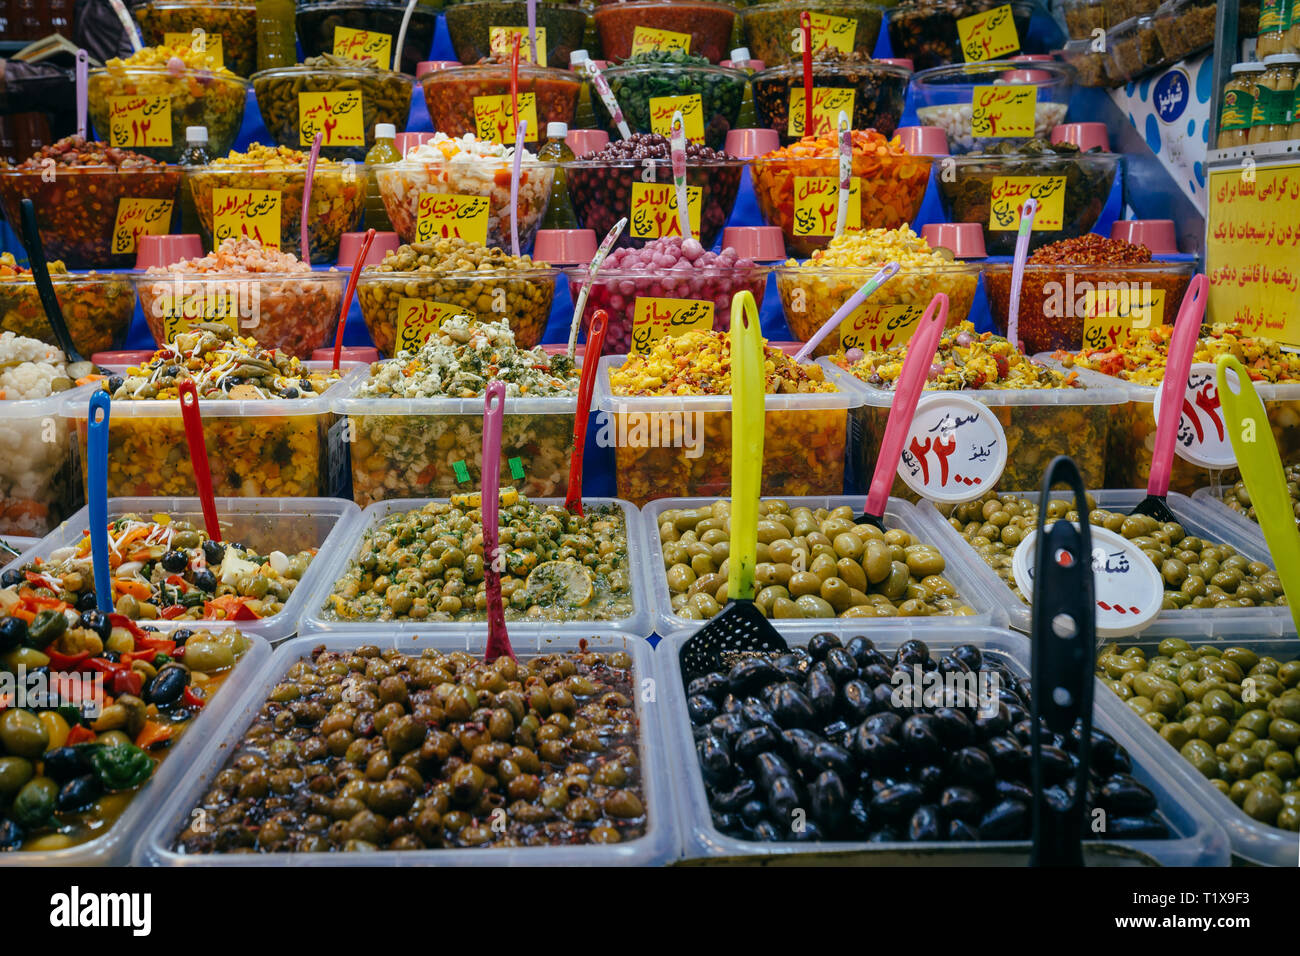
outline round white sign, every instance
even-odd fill
[[[957,503],[973,500],[995,487],[1005,466],[1007,457],[1006,438],[1001,423],[986,404],[956,392],[935,392],[923,395],[919,401],[900,456],[898,472],[905,484],[920,496],[933,501]]]
[[[1222,411],[1217,389],[1216,366],[1210,363],[1196,363],[1191,366],[1175,443],[1175,453],[1195,465],[1210,469],[1221,469],[1235,467],[1237,463]],[[1153,416],[1158,423],[1160,413],[1162,389],[1157,387],[1153,404]],[[1237,376],[1233,370],[1227,370],[1229,381],[1233,387],[1237,388]]]

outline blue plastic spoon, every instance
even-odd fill
[[[87,449],[88,503],[93,571],[97,606],[105,615],[113,612],[111,569],[109,561],[107,492],[107,472],[109,425],[111,402],[110,394],[102,390],[97,390],[91,394],[89,406]]]

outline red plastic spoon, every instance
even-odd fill
[[[810,14],[806,10],[800,12],[799,19],[802,44],[802,61],[804,86],[805,92],[803,137],[810,137],[814,135],[813,121],[814,113],[814,85]]]
[[[593,396],[597,365],[601,354],[608,320],[607,312],[601,309],[595,311],[589,328],[586,348],[579,386],[578,401],[574,424],[574,447],[571,458],[565,507],[571,514],[582,516],[582,479],[583,457],[588,420]]]
[[[193,380],[181,381],[178,387],[179,398],[195,481],[203,512],[206,531],[211,540],[220,542],[222,538],[214,497],[197,391]]]
[[[337,329],[333,358],[333,369],[337,371],[340,365],[346,322],[350,309],[359,275],[363,268],[367,256],[376,234],[376,229],[370,228],[366,233],[357,257],[353,265],[345,291],[342,307]]]
[[[505,392],[505,384],[494,380],[486,388],[482,437],[481,493],[481,510],[484,545],[484,570],[489,630],[485,658],[488,663],[504,655],[517,660],[511,646],[505,622],[498,563],[500,555],[498,526],[500,479],[499,475]]]

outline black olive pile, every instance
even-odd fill
[[[845,645],[835,635],[818,634],[802,647],[777,656],[746,656],[729,669],[695,677],[687,686],[689,714],[715,828],[729,836],[758,841],[820,841],[913,842],[1029,839],[1032,819],[1031,748],[1028,684],[974,646],[965,644],[936,659],[922,640],[906,640],[891,657],[876,649],[871,639],[857,635]],[[1108,734],[1092,729],[1088,807],[1104,809],[1095,838],[1161,839],[1170,837],[1151,791],[1132,776],[1129,756]],[[976,700],[969,707],[928,706],[897,693],[891,676],[901,668],[912,678],[914,666],[942,673],[984,671],[997,678],[998,714],[980,717]],[[1042,756],[1049,783],[1048,800],[1067,806],[1076,782],[1078,727],[1070,735],[1044,734]]]

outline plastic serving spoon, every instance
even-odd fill
[[[207,535],[219,543],[222,539],[215,503],[197,390],[192,380],[184,380],[178,386],[180,406],[197,490],[200,499]]]
[[[765,419],[762,344],[757,306],[751,293],[743,290],[732,299],[730,334],[732,362],[731,520],[727,606],[686,642],[681,651],[682,678],[687,682],[696,676],[726,667],[728,655],[749,652],[779,652],[788,650],[788,644],[754,604],[758,509]]]
[[[1083,866],[1082,837],[1084,831],[1093,705],[1095,636],[1094,582],[1091,567],[1091,534],[1088,522],[1055,521],[1050,530],[1044,531],[1047,509],[1039,509],[1032,604],[1031,717],[1032,784],[1034,793],[1031,866]],[[1044,779],[1042,760],[1042,737],[1049,732],[1069,734],[1077,722],[1082,722],[1074,794],[1068,806],[1053,805],[1045,796],[1052,782]],[[1083,481],[1073,460],[1060,455],[1049,464],[1040,493],[1046,500],[1055,484],[1065,483],[1074,491],[1076,508],[1084,514],[1086,497]]]
[[[310,257],[309,234],[308,228],[310,205],[315,172],[323,139],[323,133],[318,131],[313,140],[308,159],[304,187],[300,220],[300,260],[310,266]]]
[[[91,550],[97,609],[106,614],[113,613],[111,568],[109,560],[107,502],[107,468],[111,398],[107,392],[97,388],[92,394],[89,401],[87,448],[87,497],[90,527]]]
[[[863,514],[855,522],[859,524],[871,524],[885,531],[883,518],[908,429],[913,418],[947,318],[949,299],[945,293],[937,293],[931,301],[909,343],[902,371],[896,387]]]
[[[1017,351],[1022,351],[1018,334],[1019,303],[1033,222],[1038,210],[1038,202],[1034,199],[1029,197],[1022,206],[1019,229],[1014,252],[1008,311],[1007,338]]]
[[[1191,365],[1207,302],[1208,280],[1203,273],[1193,277],[1183,298],[1167,353],[1166,369],[1160,395],[1161,403],[1146,495],[1130,513],[1134,515],[1145,515],[1164,523],[1178,521],[1166,502],[1171,476],[1175,442]]]
[[[86,370],[68,369],[74,381],[90,371],[101,375],[106,372],[93,364],[77,350],[65,321],[49,274],[47,262],[37,226],[34,205],[30,199],[22,199],[21,204],[21,224],[24,244],[27,250],[31,271],[44,311],[58,343],[72,365],[80,364],[86,366]]]
[[[352,268],[346,287],[336,334],[333,357],[333,368],[336,372],[340,366],[346,323],[353,299],[357,282],[376,234],[376,230],[370,227],[365,234],[362,244]]]
[[[499,469],[505,394],[505,385],[497,380],[486,386],[482,435],[481,508],[484,545],[484,570],[489,631],[484,661],[490,662],[503,655],[516,659],[510,643],[504,617],[499,570],[497,564],[499,557],[499,529],[498,524],[500,481]]]
[[[594,312],[588,333],[587,344],[579,385],[578,400],[574,423],[574,446],[571,459],[565,507],[571,514],[582,516],[582,487],[583,459],[586,433],[594,389],[595,379],[607,327],[608,313],[600,308]]]
[[[1236,458],[1276,569],[1288,599],[1294,624],[1300,632],[1300,530],[1297,526],[1277,447],[1265,409],[1255,390],[1247,372],[1233,355],[1222,355],[1215,361],[1218,393]],[[1229,387],[1226,374],[1227,369],[1235,371],[1241,390],[1235,393]]]
[[[804,344],[794,357],[796,363],[804,363],[828,335],[835,329],[855,310],[869,298],[887,281],[899,272],[900,266],[898,262],[890,262],[869,279],[847,300],[841,305],[808,342]]]

